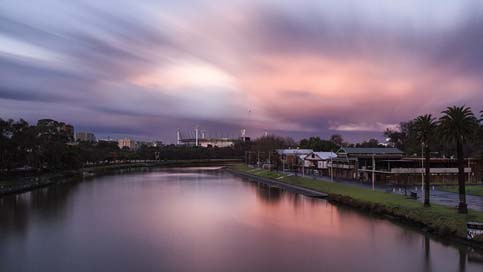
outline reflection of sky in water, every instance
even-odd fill
[[[36,269],[44,271],[458,271],[461,259],[466,271],[481,271],[482,265],[475,262],[475,257],[464,249],[434,241],[415,231],[398,226],[386,220],[373,218],[350,209],[335,206],[323,200],[314,199],[245,181],[222,171],[193,169],[184,169],[177,174],[171,169],[164,171],[101,177],[75,185],[52,187],[16,197],[0,198],[0,271],[30,271]]]

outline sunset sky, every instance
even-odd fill
[[[354,141],[382,135],[381,130],[424,113],[439,114],[446,106],[467,104],[479,112],[483,107],[483,1],[449,0],[360,1],[352,0],[318,1],[314,0],[214,1],[94,0],[90,1],[58,0],[1,0],[0,5],[0,118],[24,118],[29,121],[47,117],[73,124],[77,130],[94,131],[100,138],[128,136],[138,139],[158,139],[173,143],[177,127],[186,132],[198,125],[213,135],[236,135],[240,127],[248,127],[248,135],[255,138],[265,131],[297,138],[314,135],[324,137],[338,133]]]

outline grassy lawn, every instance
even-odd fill
[[[355,202],[376,207],[384,213],[390,214],[401,218],[405,218],[425,225],[437,231],[441,234],[454,233],[461,237],[466,237],[466,222],[471,221],[483,222],[483,212],[474,211],[472,210],[466,215],[457,214],[457,209],[435,204],[428,208],[424,208],[421,202],[414,200],[405,198],[404,196],[378,191],[374,191],[367,189],[344,184],[328,182],[312,179],[312,178],[289,176],[265,170],[249,168],[245,165],[240,164],[230,167],[234,170],[272,179],[279,181],[312,189],[327,193],[331,196],[338,196],[349,197]]]
[[[467,185],[466,188],[466,193],[469,195],[479,196],[483,196],[483,185]],[[458,186],[442,186],[438,188],[443,191],[458,193]]]
[[[8,186],[15,185],[17,182],[17,180],[13,179],[0,179],[0,186]]]

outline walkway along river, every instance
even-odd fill
[[[136,173],[97,177],[85,182],[57,185],[17,195],[10,195],[0,198],[0,271],[483,271],[483,257],[473,250],[447,242],[434,239],[408,227],[398,225],[386,220],[369,216],[347,208],[333,205],[322,199],[312,198],[238,177],[216,168],[175,168]]]

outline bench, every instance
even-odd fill
[[[417,192],[413,191],[411,191],[410,194],[410,198],[413,199],[417,199],[418,197],[418,196]]]

